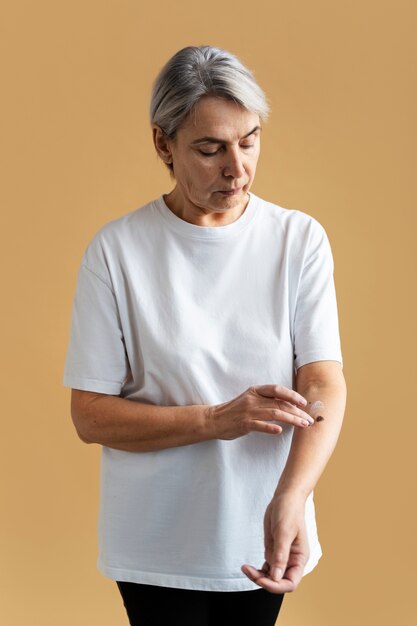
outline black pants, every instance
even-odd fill
[[[117,581],[117,585],[122,596],[131,626],[189,626],[274,626],[281,606],[284,594],[273,594],[261,588],[253,591],[233,592],[223,592],[188,590]]]

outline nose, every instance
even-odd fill
[[[243,176],[245,172],[242,155],[240,152],[239,148],[230,147],[226,154],[225,162],[223,168],[223,174],[226,176],[231,176],[234,178],[239,178]]]

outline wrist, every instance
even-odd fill
[[[218,439],[215,427],[215,421],[213,415],[214,415],[215,405],[203,405],[202,410],[203,428],[206,435],[207,439]]]
[[[312,490],[305,487],[306,486],[291,484],[290,482],[283,480],[282,482],[280,479],[274,493],[273,499],[287,499],[291,500],[298,501],[305,503],[308,497]]]

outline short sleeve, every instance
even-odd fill
[[[65,386],[88,391],[118,395],[129,372],[129,367],[123,337],[116,299],[111,287],[105,280],[83,263],[79,270],[76,291],[73,304],[69,345],[67,351],[63,381]]]
[[[323,360],[336,360],[343,366],[339,332],[338,313],[334,280],[334,266],[331,248],[326,232],[318,221],[311,219],[310,230],[297,292],[294,321],[294,364],[296,370],[307,363]]]

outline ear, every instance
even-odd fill
[[[172,164],[173,160],[171,149],[171,143],[167,136],[161,128],[157,124],[152,124],[153,141],[156,150],[161,159],[167,164]]]

